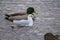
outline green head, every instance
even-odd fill
[[[33,7],[28,7],[27,10],[27,14],[33,14],[33,13],[37,14],[34,9]]]

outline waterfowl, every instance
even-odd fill
[[[44,40],[58,40],[58,38],[54,35],[51,33],[46,33],[44,36]]]
[[[27,20],[13,20],[13,23],[18,26],[32,26],[33,24],[33,18],[32,20],[33,16],[34,15],[30,14],[29,13],[28,18]]]
[[[27,19],[28,14],[34,14],[32,13],[37,14],[34,9],[33,7],[28,7],[26,11],[27,12],[19,12],[17,13],[5,14],[5,17],[6,15],[5,19],[12,20],[16,20]]]

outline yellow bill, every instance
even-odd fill
[[[35,10],[33,14],[38,14]]]

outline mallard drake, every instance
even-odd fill
[[[28,14],[34,14],[32,13],[37,14],[34,9],[33,7],[28,7],[26,11],[27,12],[20,12],[22,11],[15,13],[5,14],[6,18],[5,16],[5,19],[12,20],[18,20],[23,19],[27,19]]]

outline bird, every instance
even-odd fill
[[[26,12],[21,11],[16,13],[5,14],[5,19],[11,20],[9,21],[16,20],[27,19],[28,14],[34,14],[32,15],[37,14],[33,7],[28,7],[26,11]]]
[[[33,18],[32,20],[33,16],[34,15],[30,14],[29,13],[28,18],[27,20],[13,20],[13,23],[18,26],[32,26],[33,24]]]
[[[51,33],[46,33],[44,36],[44,40],[59,40],[57,36],[56,36]]]

